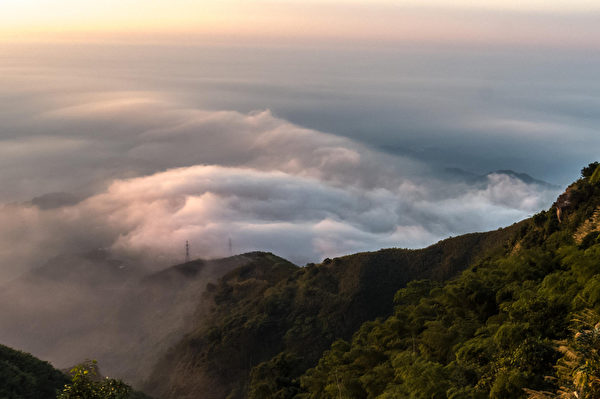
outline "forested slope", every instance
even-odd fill
[[[512,251],[476,261],[457,278],[444,283],[427,280],[413,281],[395,294],[393,316],[364,323],[349,341],[337,340],[319,361],[318,365],[301,376],[300,398],[517,398],[529,396],[533,398],[600,398],[600,360],[598,354],[600,330],[600,244],[598,226],[589,228],[600,204],[600,169],[596,162],[583,170],[581,179],[569,187],[549,211],[535,215],[521,230]],[[582,238],[577,234],[585,224],[588,233]],[[268,391],[264,390],[258,397],[268,397]]]
[[[442,281],[452,277],[475,261],[504,253],[512,247],[523,225],[517,224],[508,228],[486,233],[476,233],[448,239],[422,250],[389,249],[329,259],[320,264],[310,264],[301,268],[271,254],[262,254],[264,261],[257,260],[224,276],[217,285],[211,285],[204,300],[213,305],[208,319],[199,319],[196,327],[161,360],[145,388],[146,392],[162,398],[210,398],[279,397],[290,397],[303,391],[297,378],[307,369],[316,365],[318,359],[335,339],[348,339],[365,321],[392,314],[394,293],[412,280],[425,278]]]
[[[67,375],[55,369],[48,363],[40,360],[29,354],[0,345],[0,398],[11,399],[52,399],[56,397],[57,391],[62,389],[69,381]]]

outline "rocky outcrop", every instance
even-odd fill
[[[590,233],[595,232],[600,230],[600,208],[596,208],[591,218],[587,220],[578,228],[573,237],[577,244],[581,244],[584,238]]]
[[[573,206],[572,186],[568,187],[564,193],[559,196],[553,206],[556,210],[558,221],[562,223],[562,217],[564,214],[564,212]]]

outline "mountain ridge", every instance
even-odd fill
[[[559,189],[562,188],[558,185],[541,180],[523,172],[519,172],[509,169],[502,169],[489,172],[482,174],[473,173],[460,168],[445,168],[444,173],[452,178],[464,180],[471,183],[486,183],[491,175],[505,175],[519,180],[526,184],[533,184],[550,189]]]
[[[192,398],[200,392],[204,398],[245,398],[251,370],[277,358],[278,353],[290,350],[300,358],[293,360],[298,370],[308,368],[336,338],[348,338],[363,322],[391,313],[393,296],[397,289],[415,278],[447,279],[475,260],[497,251],[504,251],[521,229],[521,224],[517,223],[507,228],[485,233],[474,233],[447,239],[421,250],[391,249],[360,253],[326,260],[319,264],[310,264],[301,268],[294,265],[276,272],[277,278],[265,279],[265,271],[244,267],[232,270],[207,291],[204,300],[212,303],[212,315],[203,320],[205,324],[190,331],[157,365],[144,391],[161,398]]]

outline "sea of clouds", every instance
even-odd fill
[[[247,113],[195,109],[177,104],[156,93],[111,93],[82,97],[74,104],[64,104],[37,114],[28,123],[39,131],[66,133],[9,138],[2,147],[4,167],[0,182],[20,186],[17,192],[46,192],[29,200],[7,200],[0,208],[0,256],[3,278],[12,277],[57,255],[103,248],[156,269],[182,260],[185,240],[190,241],[192,257],[221,257],[230,255],[229,240],[235,253],[257,250],[271,251],[300,264],[343,254],[386,247],[422,247],[449,236],[467,232],[487,230],[510,224],[548,206],[559,192],[554,188],[522,181],[506,174],[490,174],[483,183],[447,178],[427,164],[412,158],[381,153],[353,140],[295,125],[265,110]],[[8,169],[12,157],[30,157],[38,172]]]
[[[71,45],[0,45],[0,282],[9,280],[61,254],[83,253],[100,248],[155,270],[183,261],[185,241],[190,243],[192,257],[218,257],[255,250],[271,251],[300,264],[360,251],[391,247],[422,247],[452,235],[498,228],[522,219],[548,206],[586,163],[594,160],[600,138],[597,132],[599,87],[593,80],[598,58],[586,52],[559,53],[547,50],[418,47],[344,50],[325,46],[301,48],[221,46],[69,44]],[[528,184],[511,174],[487,172],[510,168],[563,186]],[[475,173],[447,173],[446,167],[459,168]]]

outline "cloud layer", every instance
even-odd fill
[[[278,47],[79,45],[2,46],[0,57],[0,205],[0,282],[60,254],[108,247],[125,258],[162,268],[182,259],[184,240],[190,240],[193,256],[228,256],[230,237],[234,253],[257,249],[271,250],[300,264],[350,252],[391,246],[419,247],[450,235],[505,226],[549,205],[558,193],[544,185],[526,184],[513,176],[500,173],[473,180],[442,173],[446,167],[458,167],[480,175],[499,169],[511,169],[564,185],[576,178],[582,165],[594,160],[600,140],[597,133],[599,86],[593,82],[600,60],[592,53],[575,50],[490,48],[385,47],[366,50],[322,47]]]
[[[112,168],[99,168],[96,177],[106,183],[93,188],[84,199],[64,193],[41,196],[27,202],[14,202],[0,208],[0,258],[6,278],[64,252],[82,252],[101,247],[127,258],[155,267],[164,267],[183,258],[183,244],[189,239],[194,257],[219,257],[229,255],[229,238],[235,253],[256,250],[271,251],[301,264],[347,253],[384,247],[420,247],[450,235],[499,227],[513,222],[549,204],[557,194],[555,190],[539,185],[529,185],[506,174],[490,174],[484,183],[442,180],[424,163],[405,157],[393,156],[372,150],[353,140],[301,127],[274,116],[268,111],[245,113],[182,108],[157,97],[131,97],[115,95],[111,101],[101,98],[83,105],[60,107],[41,116],[48,127],[57,124],[78,132],[78,137],[53,141],[57,152],[78,152],[79,156],[93,159],[82,168],[94,166],[94,158],[105,165],[115,141],[128,156],[115,159],[119,172],[128,171],[137,177],[111,177]],[[107,125],[116,129],[95,139],[93,131]],[[74,169],[73,180],[80,178]],[[82,181],[90,176],[83,172]]]

